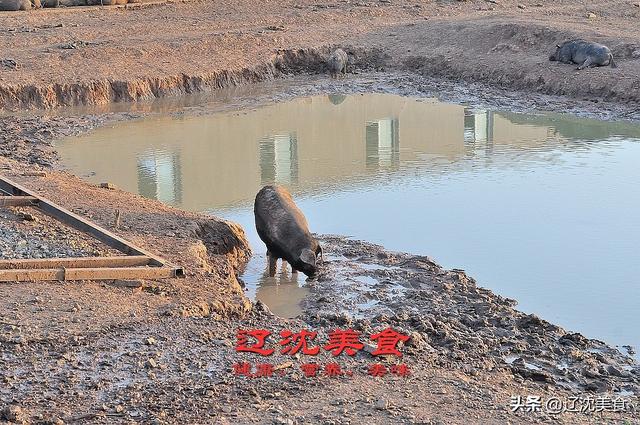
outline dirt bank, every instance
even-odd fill
[[[49,108],[64,105],[95,104],[146,99],[193,92],[273,78],[284,72],[317,70],[319,66],[304,55],[297,55],[298,49],[315,49],[315,59],[326,53],[328,46],[343,45],[361,52],[355,66],[412,70],[427,75],[467,81],[481,81],[492,85],[600,100],[636,102],[640,99],[638,26],[640,8],[628,2],[593,2],[589,5],[566,1],[550,2],[424,1],[314,2],[298,1],[261,2],[259,6],[250,1],[173,3],[143,9],[83,8],[6,13],[0,15],[0,51],[18,66],[0,66],[0,107],[10,109],[30,107]],[[619,69],[601,68],[576,73],[572,66],[549,63],[548,56],[556,43],[578,35],[610,44],[619,65]]]

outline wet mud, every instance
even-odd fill
[[[300,318],[316,326],[329,327],[333,326],[350,327],[366,332],[385,324],[404,331],[412,337],[411,349],[426,353],[430,361],[459,369],[470,375],[498,368],[508,368],[517,380],[529,380],[559,387],[578,393],[587,391],[640,395],[640,367],[628,353],[623,353],[599,341],[565,330],[534,315],[522,313],[516,309],[517,303],[476,285],[476,281],[462,270],[445,270],[428,257],[388,251],[381,246],[337,236],[323,236],[322,241],[326,260],[321,273],[316,279],[307,280],[306,285],[310,292],[302,303],[303,313]]]

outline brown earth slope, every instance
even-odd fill
[[[217,1],[173,3],[144,8],[96,7],[40,10],[0,14],[0,59],[14,59],[18,69],[0,65],[0,107],[11,108],[28,106],[43,107],[77,104],[104,104],[114,101],[145,99],[270,78],[280,73],[278,56],[284,51],[340,45],[360,48],[362,55],[376,53],[365,61],[367,65],[417,70],[426,74],[559,94],[637,102],[640,98],[640,45],[638,41],[640,9],[633,1],[553,2],[475,1],[362,1],[315,2],[298,0],[281,2]],[[548,55],[557,42],[578,36],[608,43],[619,61],[619,69],[593,69],[578,73],[570,66],[547,62]],[[318,68],[305,58],[301,68]]]

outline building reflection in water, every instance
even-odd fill
[[[399,178],[419,172],[438,174],[444,171],[466,167],[473,158],[484,158],[483,166],[519,165],[525,157],[548,161],[554,160],[551,155],[539,156],[542,151],[584,149],[585,143],[567,143],[572,140],[593,140],[587,134],[592,131],[600,140],[614,136],[640,137],[640,129],[630,124],[592,122],[564,116],[497,113],[423,99],[412,99],[393,95],[371,94],[345,96],[336,94],[294,99],[241,113],[233,112],[183,119],[167,117],[123,123],[113,127],[104,127],[84,136],[66,139],[56,145],[66,167],[77,175],[93,175],[88,179],[93,182],[110,181],[125,190],[195,211],[222,210],[250,205],[261,186],[276,182],[290,187],[295,197],[321,193],[337,193],[369,182],[374,186],[380,176]]]
[[[397,118],[386,118],[373,121],[366,121],[365,127],[366,165],[368,169],[398,165],[399,161],[399,122]]]
[[[158,200],[165,203],[173,205],[179,205],[182,201],[182,177],[179,152],[152,152],[147,155],[137,157],[138,193],[145,197]]]
[[[265,257],[265,262],[265,269],[263,274],[259,277],[256,290],[256,299],[266,304],[273,313],[279,316],[287,318],[294,318],[302,312],[300,304],[302,300],[306,297],[309,291],[306,287],[299,287],[298,279],[304,280],[305,276],[300,273],[291,273],[290,267],[281,267],[278,263],[279,269],[275,276],[269,277],[268,268]]]
[[[290,133],[288,134],[281,134],[263,137],[259,142],[259,160],[261,181],[262,185],[277,183],[285,185],[290,185],[298,183],[298,143],[296,133]]]
[[[493,112],[484,110],[475,110],[465,109],[464,122],[464,143],[485,142],[493,142],[493,131],[494,121]]]

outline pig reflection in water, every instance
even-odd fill
[[[287,267],[283,265],[275,276],[269,276],[268,266],[259,279],[256,294],[256,299],[267,305],[272,312],[281,317],[288,318],[292,318],[298,315],[302,312],[300,303],[306,296],[309,292],[307,288],[300,287],[298,283],[298,278],[299,274],[290,272]],[[301,279],[304,280],[303,274]]]

